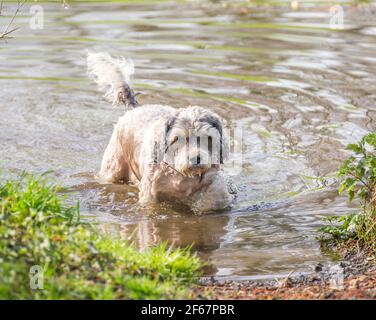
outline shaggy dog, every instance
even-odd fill
[[[119,59],[114,59],[106,53],[88,53],[88,69],[91,76],[103,89],[107,89],[105,96],[115,104],[125,104],[127,109],[124,116],[119,118],[103,157],[100,173],[100,177],[109,182],[127,181],[133,184],[139,188],[139,202],[144,203],[154,203],[162,201],[178,201],[190,206],[195,212],[200,213],[227,208],[231,203],[232,199],[225,182],[219,170],[221,165],[228,155],[228,145],[220,117],[207,109],[195,106],[179,109],[161,105],[148,105],[138,106],[136,95],[130,87],[129,80],[134,71],[133,64],[123,58]]]

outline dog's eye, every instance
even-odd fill
[[[178,135],[177,137],[176,135],[171,142],[170,145],[172,145],[178,141],[179,139]]]

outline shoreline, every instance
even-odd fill
[[[317,300],[338,299],[342,300],[353,299],[376,299],[376,267],[375,258],[370,256],[368,252],[362,249],[356,250],[353,248],[342,254],[343,255],[336,265],[330,267],[319,264],[315,267],[315,272],[294,274],[290,273],[287,277],[271,280],[220,280],[213,277],[203,277],[195,289],[196,298],[211,299],[221,300],[225,299],[258,300],[258,299],[267,300],[279,299],[284,300],[294,300],[298,299],[311,300]]]

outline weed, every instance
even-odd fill
[[[361,245],[369,248],[376,253],[376,133],[370,133],[362,138],[357,144],[348,144],[347,149],[353,153],[340,167],[338,174],[343,180],[339,188],[339,193],[346,191],[350,202],[357,198],[360,202],[361,206],[360,212],[354,213],[348,215],[331,217],[325,219],[328,224],[318,230],[320,233],[319,240],[324,241],[343,241],[351,239],[355,240]]]

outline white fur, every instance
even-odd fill
[[[133,62],[122,57],[115,59],[105,52],[97,53],[88,52],[87,59],[88,73],[90,78],[94,80],[98,85],[101,91],[105,91],[105,98],[114,105],[116,105],[118,96],[117,96],[119,88],[130,84],[131,78],[134,73],[134,66]]]
[[[227,138],[222,127],[222,121],[218,115],[206,109],[195,106],[179,109],[161,105],[146,105],[136,107],[126,112],[124,116],[119,118],[103,157],[99,176],[106,181],[115,183],[121,181],[132,183],[139,188],[139,202],[144,203],[150,203],[162,201],[179,201],[191,207],[195,212],[199,213],[227,208],[231,203],[232,199],[225,182],[219,171],[221,163],[220,159],[226,159],[228,152]],[[129,84],[130,77],[134,71],[133,63],[123,58],[115,60],[106,53],[89,53],[88,58],[88,67],[89,73],[101,87],[108,89],[106,96],[114,103],[120,90]],[[199,164],[191,161],[199,156],[203,160]],[[196,140],[197,144],[191,144],[191,140]],[[129,87],[125,92],[133,92]],[[184,143],[174,143],[179,140]]]

